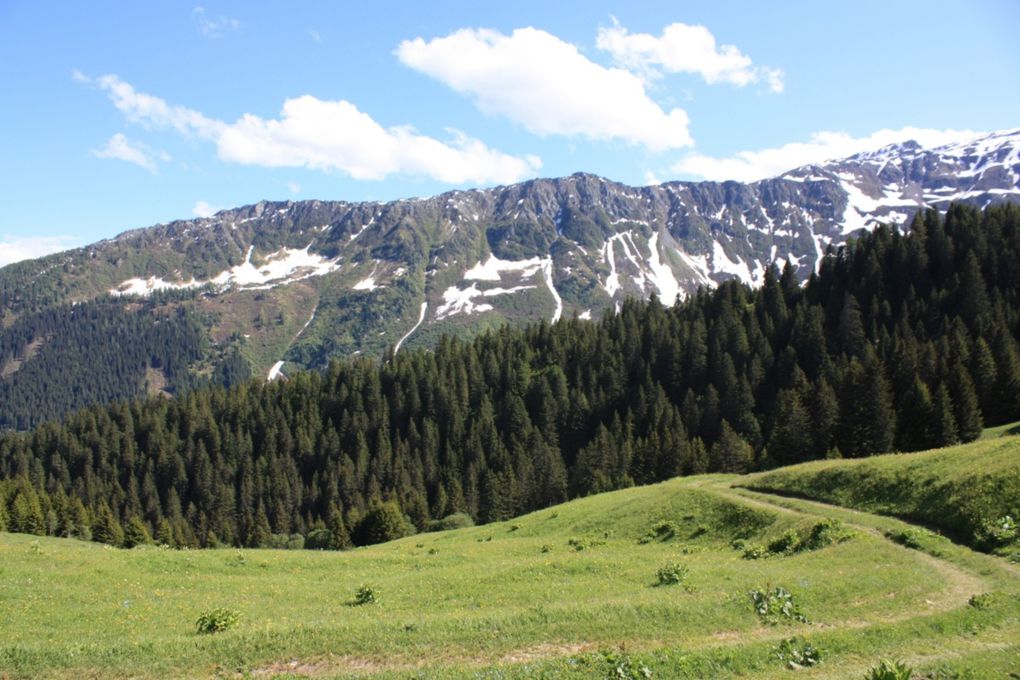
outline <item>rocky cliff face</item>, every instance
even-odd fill
[[[732,277],[757,285],[768,265],[791,261],[805,277],[815,268],[828,246],[842,244],[856,232],[883,223],[905,224],[919,207],[946,208],[952,200],[982,205],[1020,199],[1020,129],[992,134],[964,143],[927,150],[910,141],[836,161],[795,169],[779,177],[756,182],[672,182],[637,189],[584,173],[484,190],[456,191],[429,198],[377,203],[313,201],[259,204],[223,211],[211,218],[176,222],[131,232],[89,247],[0,270],[0,301],[8,315],[66,300],[81,300],[108,293],[126,296],[170,295],[167,304],[190,305],[205,313],[215,345],[235,344],[257,371],[321,366],[332,356],[380,352],[387,347],[427,346],[443,333],[469,334],[505,321],[554,320],[566,316],[595,317],[630,296],[658,296],[667,303]]]

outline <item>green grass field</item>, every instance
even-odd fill
[[[805,497],[866,511],[903,517],[946,533],[959,542],[980,548],[993,549],[997,547],[986,534],[988,524],[1006,516],[1020,520],[1020,436],[1003,436],[1001,432],[966,445],[909,454],[892,454],[857,460],[839,460],[817,461],[750,476],[739,483],[755,490]],[[1015,424],[994,430],[1016,428]]]
[[[789,677],[792,672],[776,652],[782,641],[796,636],[820,650],[821,664],[797,671],[799,678],[861,678],[883,658],[905,660],[924,678],[1008,677],[1020,668],[1020,568],[1003,558],[977,552],[927,532],[910,548],[886,537],[911,528],[898,519],[733,486],[750,480],[731,476],[700,476],[590,497],[503,523],[417,536],[343,553],[302,551],[117,549],[70,540],[0,533],[0,678],[136,677],[611,678]],[[852,462],[812,464],[821,469],[876,465],[883,471],[912,460],[932,478],[957,479],[980,472],[1008,476],[1020,452],[1020,438],[1006,438],[942,451]],[[750,546],[782,545],[795,530],[805,538],[816,524],[837,519],[853,536],[827,546],[746,560]],[[769,624],[754,612],[750,591],[787,589],[807,621],[779,616]],[[220,606],[240,613],[239,623],[223,633],[197,634],[196,618]],[[688,568],[680,584],[659,586],[657,571],[674,562]],[[355,594],[362,584],[374,589],[375,603],[354,605]]]

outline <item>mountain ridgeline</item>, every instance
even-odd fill
[[[803,286],[792,267],[766,269],[760,289],[732,279],[671,306],[631,299],[595,322],[571,318],[498,329],[468,340],[445,336],[432,348],[335,361],[323,372],[295,372],[287,382],[248,381],[231,388],[195,389],[177,399],[152,398],[89,408],[26,433],[7,433],[0,440],[0,522],[10,531],[84,536],[128,545],[150,538],[178,546],[301,544],[338,548],[392,537],[407,531],[402,515],[419,530],[458,512],[487,523],[592,493],[707,471],[748,471],[830,456],[858,457],[892,450],[909,451],[975,439],[983,426],[1020,419],[1020,206],[977,208],[954,204],[943,217],[934,209],[915,216],[908,234],[883,226],[830,252]]]
[[[916,212],[931,207],[945,212],[952,201],[982,207],[1020,200],[1020,131],[1014,129],[932,149],[909,142],[792,171],[756,182],[668,182],[657,186],[632,187],[587,174],[383,203],[331,201],[267,202],[221,211],[213,216],[130,231],[110,240],[0,269],[0,317],[5,333],[0,339],[6,362],[0,369],[0,426],[24,429],[102,400],[144,395],[148,386],[176,395],[203,383],[233,384],[247,376],[287,375],[301,369],[326,369],[331,359],[435,346],[444,335],[468,339],[493,328],[573,317],[597,319],[630,299],[657,296],[665,304],[695,295],[699,287],[735,280],[760,287],[769,267],[791,261],[801,282],[819,266],[828,246],[839,246],[882,223],[905,226]],[[160,341],[144,341],[145,351],[72,327],[93,316],[114,314],[117,306],[124,323],[164,324],[161,319],[184,319],[198,327],[199,337],[179,353]],[[80,354],[56,361],[58,339],[75,334]],[[47,384],[48,388],[27,394],[16,382]]]

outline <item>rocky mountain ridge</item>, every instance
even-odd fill
[[[827,163],[805,166],[761,182],[674,182],[635,188],[588,174],[380,203],[332,201],[267,202],[221,211],[212,217],[179,221],[127,232],[105,242],[0,269],[0,308],[10,319],[56,304],[89,300],[108,294],[130,300],[155,297],[162,305],[191,307],[205,319],[212,347],[236,347],[256,374],[279,376],[296,367],[320,368],[332,357],[432,344],[443,333],[472,334],[504,322],[596,317],[628,296],[656,296],[668,303],[729,278],[759,284],[768,265],[790,261],[804,278],[816,267],[828,248],[880,223],[905,224],[919,207],[945,208],[954,200],[980,205],[1020,199],[1020,128],[928,150],[909,141]]]

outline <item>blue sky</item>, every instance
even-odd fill
[[[122,231],[267,199],[384,200],[584,171],[637,185],[673,179],[752,179],[908,137],[933,144],[971,132],[1020,126],[1020,4],[1014,0],[954,2],[607,2],[290,2],[29,2],[0,0],[0,69],[5,95],[0,111],[0,197],[0,264],[113,236]]]

